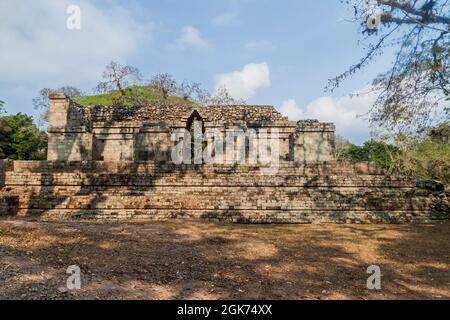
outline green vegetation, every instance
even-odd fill
[[[0,117],[0,158],[4,159],[5,158],[17,160],[45,160],[47,152],[47,136],[45,132],[40,130],[33,122],[33,117],[24,114],[18,113],[19,114]]]
[[[353,62],[344,72],[330,80],[328,88],[332,90],[338,88],[343,82],[364,69],[386,54],[387,59],[394,55],[389,68],[380,70],[379,74],[373,78],[369,91],[377,96],[368,113],[370,121],[377,127],[392,134],[417,134],[425,130],[436,121],[441,119],[439,115],[443,99],[450,97],[450,52],[449,48],[450,40],[450,13],[448,0],[423,0],[419,1],[381,0],[374,1],[346,0],[341,2],[351,10],[353,16],[351,20],[361,32],[361,40],[364,44],[361,58]],[[368,24],[368,17],[375,17],[380,18],[376,26]]]
[[[427,135],[423,139],[418,138],[404,137],[399,138],[397,143],[402,145],[403,152],[396,158],[396,169],[403,174],[416,176],[420,178],[440,180],[446,183],[450,183],[450,122],[444,122],[439,125],[429,130]]]
[[[125,96],[118,90],[107,93],[89,96],[81,96],[74,99],[77,103],[84,105],[112,106],[119,105],[123,106],[144,105],[174,104],[181,105],[190,104],[191,105],[195,104],[192,100],[176,96],[170,96],[165,99],[162,92],[147,86],[134,85],[124,89]]]
[[[365,142],[363,146],[359,146],[350,144],[339,147],[338,145],[338,152],[340,160],[348,160],[354,162],[365,162],[370,161],[376,163],[386,169],[392,169],[394,164],[394,157],[399,153],[399,149],[394,146],[381,141],[372,140]]]
[[[413,149],[404,152],[398,157],[396,166],[401,173],[414,176],[425,179],[430,179],[439,180],[446,183],[450,183],[450,145],[446,144],[438,143],[429,140],[418,143]]]
[[[56,89],[46,88],[41,89],[38,96],[32,100],[35,109],[42,111],[40,118],[40,124],[41,126],[48,122],[48,116],[49,102],[48,95],[52,92],[60,92],[64,93],[71,99],[83,106],[123,106],[127,107],[136,106],[188,105],[190,106],[231,105],[244,105],[246,101],[233,99],[225,87],[212,94],[206,90],[203,89],[200,83],[184,80],[178,83],[172,75],[166,73],[160,74],[156,74],[149,82],[145,83],[142,81],[143,77],[140,71],[135,67],[124,65],[111,61],[105,68],[100,81],[97,84],[94,95],[86,95],[79,89],[70,85],[66,85]],[[1,100],[0,103],[0,112],[2,105]]]
[[[245,104],[245,101],[235,101],[224,88],[213,94],[202,89],[201,84],[185,80],[181,83],[177,82],[170,74],[156,74],[149,83],[143,84],[141,72],[136,68],[129,66],[124,66],[112,61],[106,68],[96,89],[97,95],[85,95],[77,88],[70,86],[64,86],[56,90],[45,88],[41,90],[39,96],[32,101],[36,109],[43,110],[45,116],[48,110],[48,94],[55,91],[62,92],[81,105],[112,106],[181,105],[222,105]],[[388,173],[397,173],[427,179],[439,180],[448,183],[450,179],[450,125],[448,121],[443,121],[440,125],[431,128],[424,134],[417,138],[417,133],[412,135],[398,134],[390,139],[391,143],[372,139],[361,146],[356,146],[343,139],[337,139],[337,161],[368,162],[373,162],[386,169]],[[3,158],[36,160],[45,159],[47,141],[45,133],[39,130],[33,123],[32,118],[26,115],[18,114],[14,116],[0,117],[0,156]],[[450,119],[450,108],[446,107],[443,119]],[[401,112],[395,119],[394,124],[402,124]],[[388,116],[380,123],[385,125],[392,119]],[[336,85],[345,78],[337,77]],[[0,101],[0,112],[4,103]],[[391,99],[394,104],[397,99]]]
[[[446,183],[450,183],[450,125],[447,121],[435,127],[430,129],[426,135],[420,138],[402,135],[395,138],[393,144],[389,144],[385,142],[373,140],[367,142],[362,146],[357,146],[342,140],[338,141],[337,148],[337,158],[342,161],[363,162],[370,161],[378,164],[390,172],[426,179],[437,180]]]

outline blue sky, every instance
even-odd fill
[[[315,118],[336,123],[338,133],[356,143],[360,143],[369,137],[370,128],[365,120],[357,117],[368,110],[374,97],[368,96],[351,99],[348,95],[365,89],[376,74],[387,69],[391,63],[389,56],[383,57],[348,81],[335,93],[323,92],[327,80],[343,71],[363,55],[363,45],[357,43],[360,38],[358,26],[346,21],[352,14],[339,0],[236,0],[232,1],[218,0],[103,1],[51,0],[1,0],[0,8],[0,99],[5,101],[9,113],[22,112],[37,115],[30,100],[36,96],[40,88],[74,85],[91,94],[105,64],[112,60],[137,66],[148,79],[156,73],[168,72],[180,80],[187,79],[200,82],[211,91],[221,85],[229,85],[233,94],[253,104],[271,104],[293,119]],[[81,8],[81,30],[66,29],[67,7],[73,3]]]

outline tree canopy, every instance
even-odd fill
[[[124,66],[116,62],[111,61],[106,67],[102,75],[102,81],[98,82],[96,90],[101,93],[106,93],[110,92],[114,90],[118,90],[122,96],[126,96],[125,89],[126,87],[134,84],[138,84],[142,80],[142,76],[138,68],[131,66],[126,65]]]
[[[32,100],[33,105],[36,110],[42,110],[42,113],[40,117],[40,124],[46,123],[48,120],[48,115],[49,101],[48,97],[49,93],[54,92],[62,92],[72,99],[74,99],[82,95],[82,91],[76,87],[70,86],[64,86],[57,89],[45,88],[41,89],[38,96]]]
[[[33,117],[24,114],[18,113],[19,114],[0,117],[0,158],[5,159],[5,158],[17,160],[45,160],[47,151],[47,136],[45,132],[40,130],[33,122]]]
[[[366,49],[365,55],[358,62],[351,66],[344,72],[329,81],[328,88],[332,90],[340,86],[343,81],[365,67],[378,57],[383,54],[385,49],[392,47],[396,48],[395,57],[391,68],[385,72],[378,75],[372,82],[372,90],[377,93],[377,98],[369,114],[371,121],[388,129],[404,133],[414,133],[421,132],[441,118],[443,106],[448,103],[450,88],[450,2],[446,0],[411,0],[407,1],[389,0],[345,0],[344,2],[352,9],[353,21],[359,24]]]

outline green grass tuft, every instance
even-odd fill
[[[197,105],[192,100],[184,100],[183,98],[176,96],[170,96],[166,99],[164,99],[162,93],[146,86],[133,85],[125,89],[125,97],[123,97],[120,91],[114,91],[110,93],[87,96],[81,96],[74,99],[78,104],[85,106],[109,106],[120,105],[128,107],[138,105],[158,105],[162,104],[177,105]]]

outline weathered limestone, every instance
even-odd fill
[[[49,94],[50,104],[49,108],[48,147],[48,160],[61,161],[85,161],[92,160],[92,152],[93,136],[86,120],[86,116],[85,111],[67,98],[64,94],[58,93]]]
[[[426,223],[450,218],[448,196],[441,184],[433,182],[423,182],[404,177],[388,176],[379,168],[370,164],[322,163],[296,166],[293,162],[281,162],[278,174],[269,176],[260,174],[260,166],[207,165],[163,165],[152,162],[27,162],[15,161],[2,163],[4,185],[0,193],[0,215],[36,215],[48,218],[111,218],[115,219],[136,218],[155,219],[186,218],[207,219],[247,223],[399,223],[407,222]]]
[[[193,218],[248,223],[426,223],[450,218],[449,192],[438,182],[425,182],[406,177],[388,175],[380,168],[371,164],[337,163],[334,159],[334,125],[311,120],[295,122],[287,120],[271,106],[242,106],[210,107],[170,106],[126,108],[122,107],[80,107],[62,94],[51,94],[50,99],[49,149],[48,161],[0,161],[0,215],[19,216],[34,215],[47,218],[86,218],[107,219],[142,218],[148,219]],[[191,164],[174,162],[173,155],[179,155],[182,160],[188,157],[192,160],[192,141],[182,134],[182,149],[175,149],[174,133],[179,129],[188,129],[195,119],[197,127],[206,132],[227,133],[233,138],[225,142],[207,134],[200,145],[201,156],[204,150],[228,150],[223,162],[204,162],[204,158]],[[262,161],[265,156],[252,157],[254,150],[270,151],[269,155],[276,165]],[[242,150],[246,150],[244,162],[236,162],[242,155]]]
[[[263,138],[267,130],[269,139],[273,139],[273,132],[277,133],[276,137],[281,159],[305,163],[329,161],[334,160],[334,125],[321,123],[317,121],[289,121],[271,106],[213,106],[209,107],[177,106],[135,107],[102,107],[98,106],[86,107],[79,106],[64,95],[58,93],[50,95],[49,142],[48,160],[56,161],[89,161],[93,160],[104,161],[168,161],[168,155],[175,146],[170,136],[176,129],[186,129],[190,117],[195,113],[201,117],[206,130],[216,130],[224,134],[233,130],[254,131]]]
[[[324,123],[320,123],[317,121],[313,121],[299,121],[295,130],[293,137],[294,144],[293,148],[294,152],[294,162],[304,163],[321,162],[334,160],[335,140],[335,126],[332,124]]]

